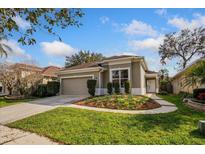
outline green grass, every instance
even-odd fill
[[[0,108],[12,105],[16,105],[15,104],[27,102],[32,100],[34,99],[30,99],[16,100],[8,100],[3,97],[0,97]]]
[[[62,107],[40,114],[9,124],[8,126],[18,128],[29,131],[34,132],[38,134],[46,136],[56,141],[67,144],[205,144],[205,137],[200,135],[197,130],[197,122],[201,119],[205,119],[205,113],[201,113],[188,108],[182,104],[182,102],[179,97],[175,96],[160,96],[171,102],[176,104],[179,109],[176,111],[171,113],[152,115],[133,115],[113,113],[107,113],[70,108]]]

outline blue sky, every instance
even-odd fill
[[[101,53],[106,56],[125,54],[130,54],[144,56],[147,61],[149,69],[157,71],[164,66],[160,65],[157,48],[163,39],[163,35],[170,32],[174,32],[184,28],[192,28],[200,26],[205,26],[205,9],[82,9],[85,14],[80,20],[83,25],[80,28],[72,27],[62,30],[60,28],[56,28],[56,32],[61,36],[63,42],[59,42],[57,38],[45,32],[39,31],[35,34],[37,40],[37,44],[33,46],[23,46],[18,44],[15,37],[7,41],[16,51],[7,57],[7,61],[17,62],[26,61],[34,61],[41,66],[53,65],[64,66],[65,59],[65,55],[71,55],[80,50],[83,49]],[[176,74],[176,60],[169,62],[165,67],[169,69],[171,75]],[[22,30],[29,26],[30,24],[17,17],[16,21],[20,26]]]

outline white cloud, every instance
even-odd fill
[[[55,41],[51,42],[43,42],[39,43],[41,44],[42,51],[46,53],[47,55],[60,56],[69,56],[75,53],[76,49],[75,49],[68,44],[58,41]]]
[[[149,38],[142,40],[133,40],[129,42],[129,45],[135,50],[147,50],[154,51],[158,51],[159,46],[162,42],[163,40],[163,36],[161,36],[157,38]]]
[[[30,23],[27,21],[22,19],[21,17],[17,16],[15,17],[13,17],[13,19],[20,28],[25,29],[29,28],[30,27]]]
[[[110,19],[108,18],[110,17],[103,16],[101,18],[100,16],[100,21],[104,24],[108,23]]]
[[[6,50],[8,54],[8,56],[17,57],[25,59],[32,59],[31,55],[27,54],[24,49],[21,48],[15,40],[1,40],[0,43],[3,44],[4,44],[11,48],[11,51],[4,47],[5,51]]]
[[[167,9],[158,9],[154,12],[157,14],[161,16],[166,16],[167,14]]]
[[[157,35],[157,31],[153,29],[154,28],[150,25],[141,21],[135,20],[131,20],[133,21],[129,24],[125,24],[122,29],[122,31],[129,35],[138,35],[151,36],[155,36]]]
[[[179,29],[192,28],[190,29],[199,27],[204,26],[205,26],[205,16],[204,16],[200,14],[194,14],[194,19],[190,20],[180,17],[175,17],[171,19],[168,20],[168,24],[169,24]]]

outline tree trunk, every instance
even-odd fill
[[[199,130],[202,135],[205,135],[205,121],[203,120],[199,120],[198,125]]]

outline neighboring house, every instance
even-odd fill
[[[45,84],[49,81],[57,80],[57,76],[56,74],[60,69],[59,67],[51,66],[50,66],[43,68],[42,68],[34,65],[21,63],[17,63],[15,64],[10,65],[11,70],[12,69],[16,69],[20,72],[20,76],[23,78],[33,73],[38,73],[42,75],[43,77],[42,83]],[[6,87],[1,83],[1,80],[0,82],[0,96],[3,95],[8,95],[8,91]],[[18,93],[15,89],[14,92],[14,93]]]
[[[68,95],[88,95],[87,82],[88,79],[97,79],[96,95],[102,95],[107,93],[107,83],[110,82],[114,83],[115,82],[119,82],[120,86],[121,92],[124,92],[124,84],[126,81],[130,81],[131,87],[131,93],[135,95],[143,95],[147,93],[158,93],[158,77],[156,72],[149,71],[144,57],[125,55],[120,56],[115,56],[107,58],[102,61],[91,63],[86,63],[79,65],[67,68],[61,69],[58,74],[60,80],[61,86],[60,90],[61,94]]]
[[[198,85],[186,86],[184,86],[185,74],[186,70],[188,69],[200,61],[205,60],[204,56],[203,58],[201,58],[195,61],[184,69],[176,74],[176,75],[172,77],[171,81],[173,86],[173,92],[174,94],[178,94],[180,92],[184,92],[193,93],[193,89],[197,88],[198,87],[205,87],[205,85],[202,85],[198,83]]]
[[[60,68],[55,66],[47,66],[49,67],[45,67],[42,72],[43,78],[42,84],[43,82],[43,84],[47,84],[48,81],[54,81],[58,80],[57,72],[61,69]]]
[[[29,64],[19,63],[17,63],[10,66],[12,67],[10,68],[14,69],[18,69],[21,74],[22,79],[23,78],[33,73],[41,73],[43,70],[44,69],[37,66]]]

